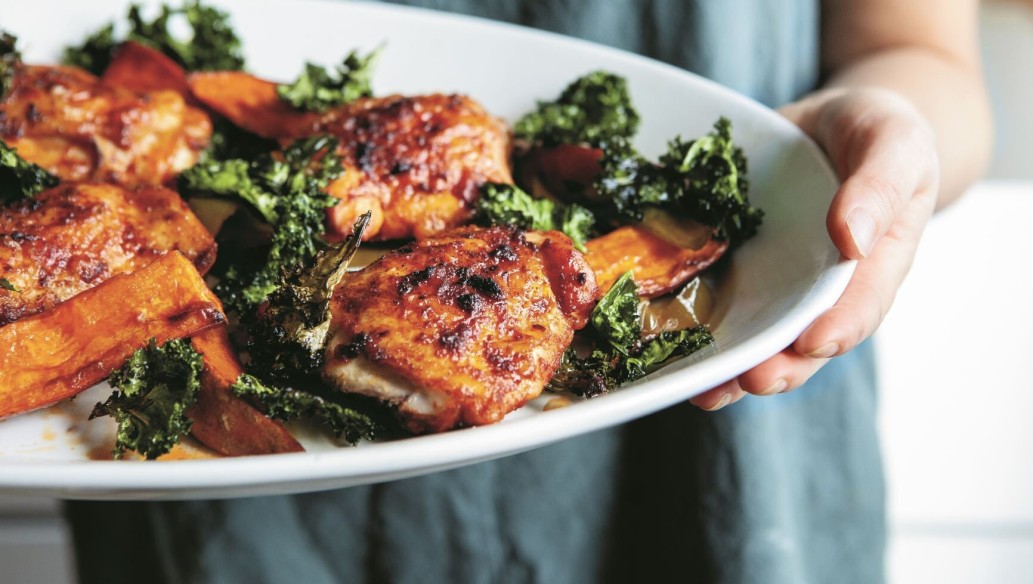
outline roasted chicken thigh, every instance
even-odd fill
[[[135,92],[102,83],[97,77],[77,68],[57,66],[34,66],[18,64],[16,68],[11,87],[0,102],[0,138],[27,160],[43,167],[65,180],[95,180],[129,185],[166,183],[178,173],[196,163],[201,151],[209,144],[212,125],[206,113],[186,103],[182,95],[174,91]]]
[[[327,348],[324,376],[340,390],[371,396],[395,405],[405,426],[413,432],[437,432],[460,426],[492,423],[539,395],[559,366],[575,330],[583,327],[599,293],[591,270],[566,236],[556,232],[537,233],[497,227],[493,228],[463,228],[406,245],[361,270],[347,275],[335,289],[331,302],[331,336]]]
[[[373,218],[363,237],[368,240],[388,240],[428,237],[467,223],[472,216],[481,185],[486,182],[511,183],[509,132],[505,124],[468,96],[440,94],[365,98],[319,113],[294,111],[277,97],[275,84],[240,72],[221,72],[192,74],[188,79],[196,98],[241,127],[265,137],[285,141],[322,134],[337,137],[345,169],[343,176],[328,187],[328,192],[342,201],[328,212],[331,232],[339,237],[349,234],[357,217],[370,210]]]
[[[183,252],[203,274],[215,259],[214,239],[175,192],[161,187],[141,187],[133,191],[111,184],[68,183],[41,193],[33,198],[0,208],[0,275],[13,289],[0,288],[0,326],[51,307],[118,274],[130,273],[147,265],[166,252],[176,250]]]

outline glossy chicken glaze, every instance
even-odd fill
[[[211,134],[211,122],[204,112],[187,104],[181,95],[173,91],[157,91],[139,94],[122,88],[107,85],[91,74],[73,67],[19,65],[13,78],[13,85],[0,103],[0,138],[27,160],[43,167],[65,180],[98,180],[126,185],[149,184],[165,184],[181,171],[196,163],[202,150],[207,147]]]
[[[18,291],[0,290],[0,327],[25,316],[43,311],[118,274],[131,273],[149,264],[169,250],[180,250],[203,274],[214,261],[216,250],[213,238],[175,192],[161,187],[142,187],[131,191],[113,184],[63,184],[40,194],[35,199],[18,202],[0,209],[0,272]]]
[[[591,270],[565,236],[556,232],[524,234],[516,229],[498,228],[465,228],[406,245],[360,271],[348,274],[335,290],[331,303],[332,321],[325,376],[341,390],[365,394],[395,404],[403,423],[413,432],[437,432],[460,426],[493,423],[540,394],[556,370],[575,330],[582,327],[599,293]],[[553,250],[548,254],[539,253],[545,246]]]

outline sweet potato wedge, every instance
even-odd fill
[[[105,378],[136,350],[145,346],[152,337],[161,343],[171,339],[191,336],[226,322],[218,301],[207,287],[191,261],[178,252],[171,252],[132,274],[117,276],[46,311],[20,320],[0,328],[0,418],[41,408],[77,394]]]
[[[192,97],[186,78],[186,73],[178,64],[160,51],[133,41],[126,41],[116,51],[111,62],[101,77],[101,82],[109,86],[125,88],[135,92],[142,93],[164,90],[174,91],[189,101]]]
[[[700,249],[691,249],[678,246],[654,234],[645,228],[637,225],[622,227],[586,243],[587,252],[584,256],[595,273],[597,284],[604,293],[624,272],[633,271],[640,297],[653,298],[671,292],[717,260],[727,249],[729,243],[711,238]]]
[[[116,275],[135,272],[169,251],[178,250],[191,259],[202,275],[213,264],[216,254],[216,245],[213,237],[174,191],[160,187],[142,187],[130,190],[113,184],[93,183],[64,183],[29,200],[23,200],[0,209],[0,271],[18,291],[0,290],[0,326],[48,309]]]
[[[244,72],[232,71],[200,72],[188,75],[187,82],[196,99],[241,128],[263,137],[273,139],[282,139],[300,136],[306,125],[310,125],[319,118],[319,114],[299,112],[280,99],[276,92],[276,83],[264,80]]]
[[[225,327],[218,327],[194,336],[191,341],[195,349],[204,356],[204,368],[201,380],[202,386],[196,403],[188,410],[187,415],[192,421],[191,434],[208,447],[225,456],[235,456],[304,451],[303,447],[277,422],[267,417],[245,401],[232,394],[229,389],[243,371],[230,344]]]

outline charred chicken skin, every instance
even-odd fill
[[[212,127],[207,114],[197,108],[187,105],[182,95],[174,91],[139,93],[107,85],[91,74],[73,67],[17,65],[12,86],[0,103],[0,138],[27,160],[43,167],[65,180],[94,180],[129,185],[167,183],[178,173],[196,163],[201,152],[209,143]]]
[[[467,223],[472,216],[481,185],[486,182],[511,183],[509,130],[503,121],[487,113],[481,105],[466,96],[441,94],[366,98],[319,113],[295,111],[277,97],[275,84],[240,72],[195,73],[187,79],[197,99],[237,125],[262,136],[285,141],[326,133],[337,138],[345,169],[342,177],[330,185],[328,192],[342,201],[328,212],[331,236],[343,237],[350,233],[357,217],[370,210],[373,218],[363,237],[367,240],[389,240],[428,237]]]
[[[335,289],[331,302],[331,336],[327,348],[324,376],[340,390],[367,395],[395,405],[405,426],[413,432],[438,432],[461,426],[493,423],[539,395],[560,364],[575,330],[583,327],[598,295],[593,273],[567,237],[557,232],[527,233],[509,228],[464,228],[409,244],[357,272],[349,273]]]
[[[215,259],[214,239],[175,192],[161,187],[141,187],[133,191],[111,184],[68,183],[41,193],[31,200],[25,200],[0,209],[0,275],[16,290],[0,289],[0,326],[47,309],[118,274],[130,273],[149,264],[167,251],[180,250],[203,274]]]
[[[429,95],[414,97],[395,96],[361,100],[326,115],[303,131],[306,135],[329,134],[338,137],[346,169],[340,179],[330,185],[328,192],[342,201],[330,211],[330,226],[339,234],[348,234],[357,217],[369,209],[384,219],[373,238],[381,240],[428,237],[467,223],[472,217],[480,186],[486,182],[512,182],[509,166],[509,139],[506,127],[470,98],[457,95]]]

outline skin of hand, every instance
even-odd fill
[[[989,158],[991,121],[979,64],[976,28],[978,3],[973,0],[938,2],[934,11],[924,3],[907,0],[872,0],[864,2],[842,0],[825,2],[823,61],[833,73],[827,87],[779,110],[823,147],[842,182],[827,212],[827,232],[844,257],[858,262],[853,276],[838,302],[807,328],[791,346],[736,378],[691,399],[692,404],[707,410],[721,409],[748,394],[772,395],[799,387],[832,357],[848,352],[873,334],[887,313],[915,255],[920,237],[934,210],[956,199],[982,172]]]

